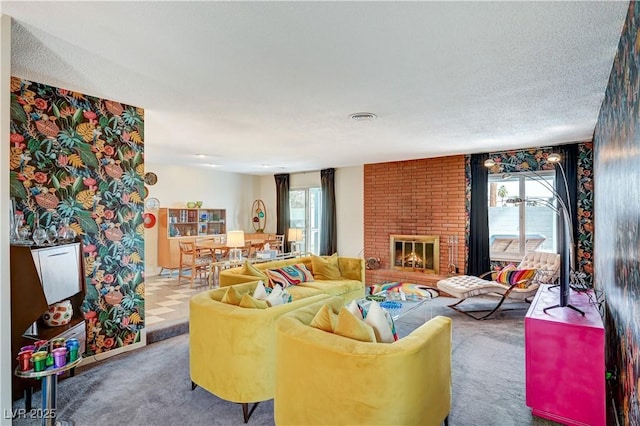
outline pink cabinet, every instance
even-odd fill
[[[596,307],[591,300],[596,301],[592,294],[571,292],[570,303],[585,312],[585,316],[567,307],[553,309],[544,313],[543,308],[559,303],[559,288],[550,289],[549,286],[541,286],[525,318],[526,388],[526,404],[531,408],[534,415],[569,425],[579,425],[602,426],[606,425],[604,340],[604,330],[601,317]]]

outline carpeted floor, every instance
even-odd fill
[[[172,425],[243,425],[241,406],[224,401],[199,388],[191,391],[189,373],[188,336],[185,334],[152,344],[135,351],[119,355],[86,367],[80,366],[75,377],[60,381],[58,389],[58,417],[64,420],[72,420],[77,426],[110,425]],[[399,336],[404,336],[424,322],[437,315],[446,315],[453,319],[453,396],[450,426],[527,426],[548,426],[556,423],[533,417],[525,402],[524,317],[527,304],[518,304],[523,310],[499,312],[492,320],[476,321],[446,307],[454,299],[439,297],[395,322]],[[273,400],[259,403],[248,425],[273,425]],[[17,419],[12,423],[17,426],[40,424],[40,419]],[[40,391],[34,395],[33,407],[40,407]],[[23,408],[23,400],[14,402],[14,409]],[[465,307],[471,308],[484,302],[477,297],[478,302]]]

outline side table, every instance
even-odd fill
[[[40,413],[42,418],[41,426],[49,426],[71,424],[70,422],[60,421],[56,421],[56,409],[57,375],[76,367],[82,361],[82,357],[79,358],[61,367],[55,368],[52,366],[42,371],[36,372],[32,369],[25,371],[21,371],[18,366],[13,373],[18,377],[33,379],[42,379],[42,408]]]
[[[383,305],[381,305],[390,315],[393,320],[395,321],[421,306],[426,302],[431,300],[431,298],[416,297],[413,295],[407,295],[403,300],[401,294],[397,292],[382,291],[373,295],[365,296],[364,298],[358,299],[357,303],[361,306],[368,309],[369,306],[372,300],[377,300],[379,303],[390,302],[397,304],[397,307],[392,308],[388,308]],[[378,298],[384,299],[379,301]]]

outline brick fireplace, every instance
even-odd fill
[[[373,284],[392,281],[405,281],[432,285],[447,274],[449,267],[450,237],[456,236],[459,243],[455,264],[460,272],[464,273],[466,254],[465,245],[466,223],[466,207],[465,156],[454,156],[364,165],[364,258],[374,257],[380,259],[380,269],[366,270],[366,284]],[[422,271],[415,268],[396,269],[391,259],[390,241],[391,235],[435,237],[439,239],[438,253],[434,257],[434,262],[438,267],[428,271]]]

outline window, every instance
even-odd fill
[[[302,252],[319,253],[320,224],[321,204],[321,187],[306,188],[290,190],[290,228],[303,228],[303,240],[300,245]]]
[[[554,211],[543,203],[548,202],[555,204],[553,193],[547,186],[555,188],[555,175],[554,171],[537,172],[539,176],[525,172],[510,174],[489,176],[489,190],[488,199],[490,247],[491,260],[519,261],[529,251],[540,251],[557,252],[557,217]],[[524,202],[515,202],[517,198]],[[537,204],[534,200],[541,200]],[[542,179],[546,184],[541,183]]]

